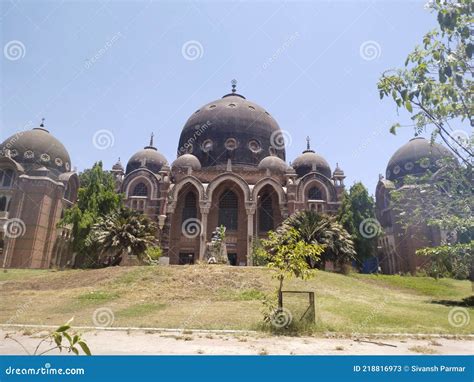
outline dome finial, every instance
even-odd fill
[[[306,150],[303,151],[303,153],[314,153],[315,151],[311,149],[310,143],[310,139],[311,140],[309,136],[307,136],[306,139],[307,145]]]
[[[237,81],[238,80],[234,79],[231,81],[232,87],[232,93],[236,93],[236,89]]]
[[[156,151],[158,149],[152,144],[154,144],[153,139],[154,141],[154,133],[152,132],[150,137],[150,141],[148,146],[145,146],[145,149],[151,149]]]
[[[44,123],[45,119],[44,116],[41,120],[41,122],[40,127],[43,128],[44,128]]]

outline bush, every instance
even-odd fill
[[[147,264],[153,265],[157,265],[161,256],[163,255],[163,251],[161,247],[148,247],[146,251],[145,252],[145,256],[143,257],[143,261]]]
[[[446,277],[450,277],[458,279],[472,279],[472,269],[474,264],[474,260],[473,256],[474,252],[474,240],[469,243],[465,244],[447,245],[429,248],[424,248],[416,251],[416,255],[429,256],[431,261],[425,267],[426,273],[430,276],[435,278]]]

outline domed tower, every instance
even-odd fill
[[[111,172],[115,180],[116,186],[116,190],[119,192],[124,178],[124,174],[125,174],[123,166],[119,157],[117,162],[112,166],[112,168]]]
[[[176,159],[171,165],[171,178],[173,183],[167,200],[168,211],[170,263],[183,264],[206,259],[213,230],[222,225],[226,227],[226,245],[229,263],[235,265],[250,264],[254,236],[264,236],[268,231],[277,227],[288,213],[285,184],[290,176],[294,179],[293,171],[285,161],[285,148],[284,135],[277,122],[265,108],[239,94],[234,79],[230,93],[197,109],[184,124],[179,140]]]
[[[439,245],[441,232],[422,223],[414,227],[402,227],[395,215],[395,206],[391,196],[391,192],[398,189],[409,193],[415,191],[416,185],[404,185],[406,176],[419,177],[430,171],[433,175],[444,166],[446,160],[456,160],[453,154],[446,148],[438,143],[432,142],[422,137],[415,137],[398,149],[391,157],[386,168],[386,177],[380,175],[375,194],[376,200],[376,214],[382,233],[379,239],[379,259],[384,273],[410,272],[415,273],[418,267],[427,260],[415,255],[416,250],[423,247]],[[413,204],[412,209],[421,207]]]
[[[142,149],[133,154],[127,163],[125,173],[121,187],[121,191],[125,196],[125,205],[130,208],[146,215],[156,222],[162,227],[164,222],[160,216],[164,215],[166,211],[166,200],[169,184],[169,167],[168,162],[164,155],[160,153],[154,144],[154,135],[152,132],[149,144]],[[117,170],[114,171],[119,171],[119,166],[116,164]]]
[[[67,228],[58,228],[57,225],[64,211],[76,202],[79,185],[78,175],[71,171],[71,162],[69,154],[64,145],[45,128],[43,120],[40,126],[31,130],[18,132],[5,140],[0,147],[0,263],[5,267],[32,268],[48,268],[52,266],[65,266],[71,259],[67,240],[70,234]]]
[[[126,167],[126,173],[127,175],[136,170],[140,168],[145,168],[149,170],[154,173],[158,174],[163,167],[168,165],[166,158],[161,154],[153,144],[154,134],[151,134],[150,141],[149,145],[140,150],[133,155],[129,160]]]
[[[61,174],[71,171],[71,163],[69,155],[64,145],[47,130],[42,122],[39,127],[33,128],[32,130],[19,132],[8,138],[0,145],[0,155],[4,156],[8,156],[23,167],[26,173],[42,172],[55,179]]]
[[[292,162],[292,166],[297,176],[296,184],[298,197],[299,201],[296,204],[296,209],[314,210],[320,213],[335,213],[339,207],[344,186],[342,181],[345,177],[343,173],[338,172],[334,178],[329,164],[323,157],[310,148],[310,137],[306,137],[306,149]]]
[[[179,141],[178,150],[178,155],[191,154],[197,158],[203,168],[219,166],[226,167],[230,159],[233,165],[256,168],[263,158],[272,155],[285,161],[285,147],[282,132],[276,120],[262,107],[248,100],[243,95],[236,93],[236,84],[234,80],[231,93],[225,95],[220,99],[208,103],[194,112],[184,125]]]
[[[315,151],[311,149],[310,144],[310,139],[311,138],[307,137],[307,148],[292,162],[292,166],[295,170],[298,176],[298,177],[302,177],[311,172],[318,172],[324,175],[329,179],[331,178],[331,170],[330,166],[326,160],[320,155],[315,153]]]
[[[438,143],[432,142],[422,137],[415,137],[398,149],[391,157],[386,168],[386,178],[391,181],[396,182],[402,182],[403,178],[408,175],[415,176],[424,175],[428,169],[434,173],[442,167],[443,163],[446,158],[454,158],[453,154],[446,148]]]

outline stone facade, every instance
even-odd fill
[[[205,260],[207,244],[211,239],[213,231],[220,225],[226,226],[226,250],[230,263],[234,265],[252,265],[251,251],[256,239],[265,237],[270,229],[274,229],[289,215],[302,209],[311,209],[327,213],[336,213],[340,204],[344,187],[344,173],[338,166],[333,174],[328,163],[310,148],[308,139],[306,150],[290,166],[285,161],[284,133],[270,114],[260,106],[235,93],[235,89],[231,93],[198,109],[187,121],[182,131],[177,150],[178,158],[170,165],[153,144],[153,136],[149,145],[132,156],[125,169],[119,161],[112,169],[117,182],[117,190],[123,193],[128,207],[142,211],[156,221],[160,228],[157,234],[170,264],[194,263],[199,260]]]
[[[323,157],[311,150],[308,137],[306,150],[296,158],[291,166],[286,163],[285,134],[274,119],[266,110],[237,93],[234,86],[231,93],[198,109],[188,120],[183,127],[177,150],[177,158],[170,166],[166,158],[155,147],[152,136],[148,145],[134,154],[124,168],[119,160],[111,169],[116,181],[116,190],[124,195],[125,205],[150,217],[159,227],[156,236],[170,264],[185,264],[205,260],[206,252],[214,230],[223,224],[226,228],[225,245],[229,263],[233,265],[251,265],[253,242],[266,236],[268,231],[277,227],[286,217],[299,210],[310,209],[326,213],[335,213],[340,204],[344,187],[344,172],[337,166],[333,173]],[[56,227],[65,210],[76,202],[79,183],[77,174],[70,171],[71,163],[66,148],[41,125],[36,129],[15,134],[0,144],[0,262],[3,267],[32,268],[67,267],[73,265],[75,259],[71,249],[71,233],[68,227]]]
[[[72,264],[72,253],[69,247],[69,233],[67,228],[58,229],[57,225],[65,208],[69,207],[76,201],[79,182],[77,174],[69,171],[70,167],[69,155],[63,146],[42,127],[16,134],[1,144],[0,169],[0,263],[2,267],[23,268],[48,268],[54,266],[67,266]]]
[[[396,218],[395,211],[396,204],[391,200],[391,191],[396,190],[403,190],[409,193],[415,186],[405,184],[404,180],[407,175],[417,177],[425,174],[429,169],[435,178],[441,171],[444,159],[448,157],[452,158],[452,154],[445,148],[438,144],[434,144],[423,138],[414,138],[394,153],[390,160],[386,170],[386,177],[380,175],[376,190],[376,217],[382,229],[382,234],[379,238],[378,247],[378,257],[383,273],[389,274],[402,273],[410,273],[415,274],[417,270],[426,263],[427,259],[416,255],[416,250],[424,247],[440,245],[446,233],[432,227],[428,227],[424,222],[420,222],[417,226],[403,227]]]

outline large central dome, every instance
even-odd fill
[[[178,149],[178,156],[188,153],[196,156],[203,167],[227,164],[229,158],[235,164],[248,165],[257,167],[261,160],[271,154],[285,160],[285,146],[282,132],[277,123],[269,113],[259,105],[249,101],[243,96],[235,92],[235,88],[232,93],[225,95],[220,99],[209,103],[201,107],[188,119],[181,133]]]

